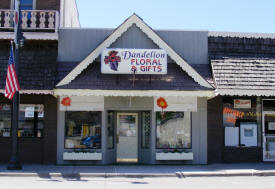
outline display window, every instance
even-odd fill
[[[100,149],[101,147],[101,112],[81,111],[68,111],[66,112],[65,129],[65,148],[68,149]]]
[[[261,146],[261,105],[260,98],[239,98],[223,97],[223,121],[225,141],[225,146],[244,147],[254,147]]]
[[[11,133],[10,134],[11,128],[11,106],[10,104],[6,104],[2,103],[1,105],[0,103],[0,137],[10,137]]]
[[[20,104],[19,111],[18,137],[35,137],[39,138],[43,137],[44,123],[44,105],[40,104]]]
[[[191,148],[191,113],[189,112],[156,112],[157,134],[156,145],[158,149],[180,149]]]
[[[32,137],[39,138],[43,137],[44,123],[44,105],[40,104],[20,104],[19,109],[18,131],[17,133],[18,137]],[[11,135],[11,123],[12,117],[11,119],[12,114],[11,109],[12,109],[10,104],[0,104],[0,137],[10,137]]]

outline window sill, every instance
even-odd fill
[[[177,152],[173,153],[169,152],[168,153],[160,152],[161,153],[156,153],[156,160],[193,160],[193,152],[186,152],[188,153],[182,152],[181,153]]]
[[[249,148],[253,149],[262,148],[259,146],[224,146],[225,149],[245,149]]]
[[[92,152],[93,153],[89,152],[64,152],[63,155],[63,160],[102,160],[102,153]]]

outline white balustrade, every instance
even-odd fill
[[[23,10],[22,13],[22,29],[25,30],[31,29],[32,30],[52,30],[57,31],[59,20],[59,16],[58,11],[44,10]],[[8,10],[0,9],[0,31],[2,29],[1,28],[6,29],[13,29],[14,25],[14,21],[15,15],[14,17],[15,11],[13,10]]]

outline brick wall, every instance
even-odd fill
[[[0,9],[10,9],[11,1],[12,0],[0,0]]]
[[[60,0],[36,0],[36,9],[39,10],[58,10],[59,12],[60,8]],[[12,0],[0,0],[0,9],[10,9],[11,1]]]
[[[60,0],[36,0],[36,9],[39,10],[58,10],[59,12],[60,8]]]
[[[267,38],[252,38],[230,37],[215,37],[211,36],[209,37],[208,38],[208,51],[210,56],[228,56],[232,55],[236,56],[238,55],[243,57],[244,56],[274,56],[275,52],[275,39]]]
[[[57,41],[34,41],[26,40],[24,47],[21,49],[20,58],[21,56],[20,69],[19,80],[21,89],[35,89],[39,90],[52,89],[55,85],[55,80],[57,65],[57,52],[58,54],[57,45]],[[9,51],[10,45],[10,41],[6,40],[0,40],[0,75],[5,75],[8,63]],[[3,89],[5,84],[5,80],[0,79],[0,89]]]

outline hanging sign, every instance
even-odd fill
[[[101,55],[101,72],[107,74],[134,74],[132,73],[139,74],[167,74],[167,54],[165,50],[159,49],[104,49]]]
[[[234,99],[234,108],[239,109],[246,109],[251,108],[251,100],[249,99],[246,100],[242,99]]]

